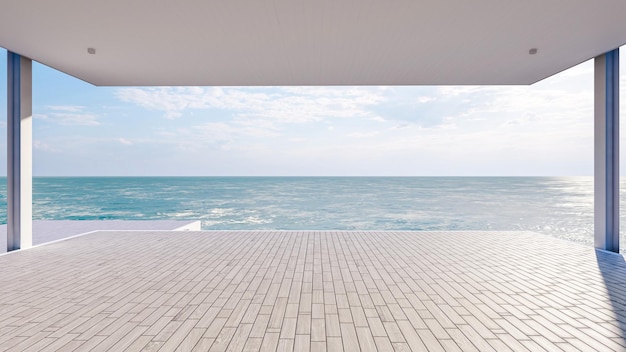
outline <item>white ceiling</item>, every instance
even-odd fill
[[[0,5],[0,46],[97,85],[178,85],[249,86],[298,85],[373,85],[530,84],[622,45],[626,42],[626,0],[216,0],[109,0],[103,1],[67,0],[1,0]],[[96,55],[87,54],[88,47],[96,48]],[[528,55],[531,48],[538,48],[537,55]]]

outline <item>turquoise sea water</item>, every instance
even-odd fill
[[[102,177],[73,177],[47,178],[34,178],[34,219],[184,219],[201,220],[203,229],[294,229],[343,230],[529,230],[588,244],[592,244],[593,222],[593,189],[592,178],[500,177]],[[0,204],[0,221],[6,222],[5,204]],[[6,202],[6,180],[1,185],[2,202]]]

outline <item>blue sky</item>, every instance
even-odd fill
[[[593,171],[593,64],[591,60],[531,86],[319,87],[271,87],[261,88],[225,87],[96,87],[39,64],[33,67],[34,171],[35,176],[131,175],[361,175],[434,176],[481,175],[591,175]],[[0,171],[6,175],[6,117],[0,121]],[[5,68],[0,74],[0,97],[6,97],[6,72]],[[0,51],[0,67],[6,67],[6,51]],[[0,98],[0,109],[6,113],[6,98]],[[622,106],[624,101],[625,76],[622,72]],[[622,68],[626,67],[626,53],[621,56]]]

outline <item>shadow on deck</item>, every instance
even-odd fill
[[[622,255],[596,250],[596,256],[598,268],[602,275],[612,310],[607,312],[598,312],[598,318],[608,331],[604,333],[608,335],[626,350],[626,284],[625,280],[626,276],[626,263]]]

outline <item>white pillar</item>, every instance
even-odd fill
[[[8,52],[7,58],[8,106],[7,123],[7,206],[7,251],[28,248],[32,246],[32,61],[12,52]]]
[[[615,252],[619,252],[619,48],[595,58],[595,119],[594,192],[594,240],[596,248]]]

